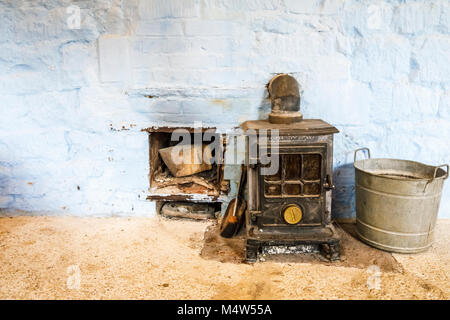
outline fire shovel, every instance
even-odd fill
[[[243,223],[243,219],[245,215],[246,203],[243,197],[244,186],[245,186],[247,175],[247,168],[244,164],[241,167],[241,175],[238,190],[236,197],[230,201],[227,208],[221,223],[220,230],[220,235],[225,238],[230,238],[238,233]]]

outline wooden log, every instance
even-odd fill
[[[182,177],[191,175],[212,169],[211,158],[211,151],[208,145],[192,145],[188,146],[184,145],[176,145],[176,146],[160,149],[159,153],[170,171],[175,177]]]
[[[214,219],[215,217],[214,207],[208,203],[200,203],[178,202],[167,202],[162,206],[160,211],[161,215],[166,217],[187,218],[198,220],[210,219]]]

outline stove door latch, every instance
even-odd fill
[[[331,190],[335,188],[334,184],[333,186],[331,175],[327,174],[326,177],[325,182],[323,186],[326,191]]]

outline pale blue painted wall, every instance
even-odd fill
[[[0,0],[0,207],[5,215],[20,210],[35,214],[114,215],[154,215],[154,205],[144,200],[148,186],[147,136],[139,129],[164,122],[177,124],[198,121],[230,129],[244,120],[267,116],[265,85],[274,73],[285,72],[293,74],[302,86],[302,111],[307,118],[322,118],[337,126],[342,132],[336,136],[335,165],[337,170],[334,215],[347,218],[354,214],[352,157],[354,148],[369,146],[374,156],[407,158],[435,165],[450,162],[450,1],[263,0],[169,1],[119,0],[76,1],[54,0]],[[446,186],[443,195],[440,217],[450,217],[450,187]],[[80,7],[80,29],[70,29],[76,22],[76,11],[66,11],[71,4]]]

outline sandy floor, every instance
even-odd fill
[[[0,219],[0,298],[5,299],[214,299],[450,299],[450,220],[438,221],[436,242],[427,253],[412,255],[394,255],[394,260],[401,266],[392,271],[380,267],[379,289],[373,288],[376,284],[376,273],[365,265],[326,264],[310,262],[268,261],[250,265],[237,262],[222,262],[212,259],[202,258],[200,254],[204,245],[205,231],[213,222],[198,222],[174,220],[159,218],[126,218],[18,217]],[[372,290],[367,286],[372,283]]]

